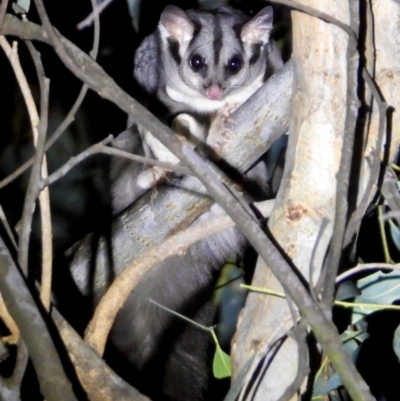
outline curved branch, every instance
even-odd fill
[[[130,293],[147,271],[170,256],[181,254],[185,252],[189,246],[201,239],[226,229],[235,226],[230,216],[222,215],[197,224],[170,237],[161,244],[155,245],[148,250],[138,255],[116,278],[99,303],[85,333],[85,341],[87,342],[102,355],[104,351],[107,338],[117,313],[124,303]],[[274,201],[266,201],[256,204],[259,210],[265,218],[270,215]]]
[[[47,165],[47,161],[45,153],[45,140],[47,131],[48,113],[48,88],[49,82],[45,75],[43,66],[40,55],[31,42],[25,42],[33,60],[40,85],[41,91],[41,121],[39,125],[39,138],[36,139],[37,153],[35,157],[34,167],[38,164],[41,163],[41,170],[37,169],[37,175],[35,176],[33,167],[31,180],[37,181],[36,187],[38,192],[40,211],[41,224],[42,246],[42,259],[41,286],[40,297],[46,310],[49,310],[51,301],[52,268],[53,254],[53,242],[51,219],[49,188],[40,189],[40,182],[47,177],[48,173]],[[36,157],[39,160],[36,162]]]
[[[130,401],[150,401],[148,397],[144,396],[118,376],[118,375],[109,368],[105,362],[94,349],[84,342],[81,338],[55,308],[52,311],[52,318],[57,327],[64,344],[72,361],[79,380],[91,401],[103,401],[107,400]]]

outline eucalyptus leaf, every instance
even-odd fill
[[[224,378],[229,377],[232,375],[232,366],[231,357],[222,350],[219,345],[217,345],[215,355],[214,353],[213,366],[213,373],[216,378],[220,379]]]
[[[343,342],[343,344],[347,352],[352,360],[355,361],[358,355],[360,348],[360,343],[355,340],[359,337],[358,336],[362,334],[362,332],[349,331],[345,331],[340,336]]]
[[[12,3],[12,7],[13,11],[17,14],[24,14],[28,13],[30,6],[30,0],[18,0]]]
[[[347,330],[341,334],[341,338],[344,344],[350,340],[354,340],[353,339],[358,341],[358,343],[362,343],[364,341],[369,337],[369,333],[367,332],[365,327],[365,330],[356,330],[358,331],[351,330]]]
[[[393,342],[393,348],[396,355],[399,361],[400,361],[400,324],[396,329],[394,333]]]
[[[393,271],[389,273],[383,273],[379,271],[357,281],[357,287],[361,290],[362,294],[354,299],[354,303],[359,305],[354,306],[352,317],[352,325],[378,309],[370,305],[381,305],[379,304],[389,305],[400,299],[400,271]]]
[[[356,296],[361,295],[361,292],[354,282],[350,280],[349,280],[342,282],[338,287],[335,299],[338,300],[345,300],[356,297]]]
[[[136,32],[138,32],[139,28],[140,12],[141,0],[126,0],[127,2],[128,9],[132,22],[132,24]]]
[[[343,344],[346,351],[349,355],[351,355],[359,349],[360,344],[355,341],[355,339],[350,339],[352,340],[347,341]]]
[[[333,390],[341,386],[342,382],[338,373],[335,372],[328,380],[324,386],[319,387],[315,388],[313,393],[313,397],[324,395]]]
[[[399,252],[400,250],[400,230],[398,226],[392,221],[394,220],[388,220],[390,231],[391,237],[393,241],[393,243],[397,249]]]
[[[26,14],[29,11],[31,2],[30,0],[17,0],[16,2],[20,8],[21,7],[24,11],[25,10]]]

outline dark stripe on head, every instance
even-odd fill
[[[198,36],[202,28],[202,25],[198,21],[192,20],[194,27],[193,35],[191,40],[189,44],[189,48],[191,46]]]
[[[261,50],[262,44],[260,43],[256,43],[251,45],[251,56],[249,62],[250,65],[252,65],[256,63],[259,59],[261,54]]]
[[[241,32],[244,24],[242,22],[241,24],[237,24],[232,27],[232,29],[235,34],[237,41],[243,51],[243,43],[241,37]]]
[[[264,49],[266,57],[267,62],[266,63],[266,67],[263,80],[264,82],[272,76],[274,72],[277,68],[275,64],[276,63],[271,62],[271,58],[275,56],[271,56],[272,47],[271,43],[267,43],[269,44],[265,45],[265,49]]]
[[[222,34],[221,24],[218,17],[214,15],[213,22],[214,27],[213,32],[214,35],[213,40],[214,60],[215,64],[219,63],[221,48],[222,50],[222,38],[223,32]]]
[[[168,49],[172,57],[178,66],[179,65],[181,64],[181,57],[179,53],[179,45],[178,41],[171,37],[167,39],[168,41]]]
[[[263,78],[263,82],[267,81],[272,75],[274,70],[271,65],[267,62],[265,66],[265,70]]]

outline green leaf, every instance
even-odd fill
[[[313,394],[313,398],[315,397],[324,395],[333,390],[336,389],[342,385],[342,382],[339,375],[335,372],[328,380],[324,386],[317,386],[314,390]]]
[[[394,333],[393,342],[393,348],[396,355],[399,361],[400,361],[400,324],[396,329]]]
[[[136,32],[138,32],[139,28],[140,10],[141,4],[141,0],[127,0],[128,10],[131,17],[133,26]]]
[[[29,11],[30,5],[30,0],[17,0],[15,3],[22,9],[24,13],[27,13]]]
[[[400,251],[400,232],[399,228],[392,220],[388,220],[389,225],[390,229],[391,237],[395,246],[396,246],[397,250]]]
[[[231,357],[222,350],[219,345],[217,345],[215,355],[214,353],[213,366],[213,373],[216,378],[220,379],[224,378],[229,377],[232,375],[232,366]]]
[[[356,297],[357,296],[361,294],[361,292],[353,281],[344,281],[344,282],[340,284],[337,290],[335,300],[341,300],[339,301],[345,300]]]
[[[353,308],[352,323],[353,324],[364,318],[366,316],[378,310],[371,305],[364,305],[362,304],[389,305],[400,299],[400,271],[393,271],[386,274],[379,271],[364,278],[357,281],[357,287],[361,290],[362,294],[354,299],[354,303],[359,304]]]
[[[357,340],[358,343],[362,343],[364,341],[368,338],[369,338],[369,333],[365,331],[362,329],[356,331],[352,330],[347,330],[343,332],[340,336],[344,344],[345,344],[349,341],[354,340],[352,339]],[[354,350],[350,351],[353,352]]]

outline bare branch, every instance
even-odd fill
[[[336,280],[336,284],[338,284],[348,279],[352,276],[361,273],[373,270],[400,270],[400,266],[387,263],[368,263],[364,264],[360,264],[356,266],[337,276]]]
[[[129,294],[143,276],[149,269],[171,256],[180,254],[185,252],[190,245],[208,236],[234,226],[234,223],[229,216],[223,215],[197,224],[170,237],[161,244],[153,246],[149,250],[137,255],[136,259],[127,266],[124,271],[119,274],[98,305],[91,321],[86,331],[85,340],[95,349],[101,354],[103,353],[108,335],[117,313],[124,303]],[[256,204],[263,216],[268,217],[273,207],[273,201],[267,201]]]
[[[74,167],[87,158],[91,156],[99,153],[122,157],[145,164],[163,167],[164,168],[182,174],[189,175],[190,171],[185,167],[173,165],[169,163],[151,159],[106,146],[107,144],[111,143],[115,140],[111,134],[108,137],[98,143],[91,146],[87,149],[76,156],[71,157],[69,161],[55,171],[46,179],[42,183],[42,187],[49,186],[59,179],[64,176]]]
[[[82,21],[77,25],[77,30],[81,30],[91,25],[93,21],[93,20],[98,19],[101,12],[103,12],[106,7],[114,1],[115,0],[103,0],[100,4],[93,7],[93,11]]]
[[[10,332],[10,335],[3,337],[2,336],[2,341],[11,344],[17,344],[19,340],[20,336],[20,332],[18,327],[11,315],[10,315],[4,302],[3,298],[0,293],[0,317]]]
[[[0,203],[0,220],[2,223],[4,227],[7,234],[8,238],[11,242],[16,250],[18,248],[16,240],[13,232],[5,214],[3,208]]]
[[[357,208],[350,217],[346,230],[343,247],[345,247],[350,244],[359,226],[373,194],[377,187],[377,183],[380,171],[381,160],[380,155],[385,136],[387,125],[387,115],[390,108],[383,98],[375,83],[366,69],[363,72],[363,77],[368,85],[374,98],[377,103],[379,112],[379,118],[378,133],[374,150],[372,153],[371,170],[370,176],[361,201]]]
[[[22,338],[27,347],[35,369],[40,385],[41,392],[48,401],[77,401],[72,391],[71,386],[63,370],[61,362],[44,321],[17,267],[9,253],[2,239],[0,237],[0,291],[3,297],[8,310],[20,329]]]
[[[357,129],[358,115],[361,104],[357,93],[359,82],[358,72],[360,60],[358,49],[358,41],[354,39],[354,36],[350,36],[348,43],[347,54],[347,84],[346,117],[339,171],[337,175],[336,201],[335,205],[334,228],[324,268],[323,303],[327,313],[331,313],[336,288],[335,283],[336,276],[344,256],[342,251],[346,227],[348,219],[348,205],[350,177],[352,169],[354,142]],[[349,0],[349,7],[350,19],[352,31],[358,33],[359,29],[359,6],[358,2],[354,0]]]
[[[97,58],[99,46],[100,38],[100,22],[99,13],[95,13],[96,8],[97,10],[98,4],[95,0],[91,0],[91,3],[94,14],[94,29],[93,44],[92,49],[89,54],[94,60]]]
[[[48,111],[48,90],[49,82],[45,76],[44,70],[39,53],[35,49],[31,42],[26,42],[29,51],[34,62],[41,90],[41,121],[39,125],[39,136],[36,141],[38,164],[41,163],[41,175],[38,169],[38,175],[33,176],[33,168],[31,179],[36,181],[35,186],[39,192],[42,239],[42,261],[41,284],[41,289],[40,296],[45,309],[49,311],[51,300],[52,266],[53,255],[51,215],[49,189],[47,188],[40,190],[40,182],[48,176],[46,157],[44,147],[47,129]]]
[[[84,342],[81,338],[58,312],[55,308],[52,311],[52,318],[57,327],[64,344],[74,365],[75,370],[80,382],[87,393],[90,400],[95,401],[115,400],[122,401],[150,401],[147,397],[141,394],[118,376],[118,375],[109,368],[105,362],[94,349]]]
[[[2,0],[1,4],[0,5],[0,32],[2,27],[4,21],[7,9],[9,1],[7,0]]]
[[[31,124],[34,143],[36,147],[39,133],[38,134],[39,117],[33,97],[28,83],[18,59],[16,46],[18,42],[14,42],[13,51],[4,37],[0,37],[0,44],[8,57],[12,65],[22,92],[27,108]],[[31,186],[35,184],[31,178],[30,183],[30,188],[28,187],[24,204],[24,209],[22,218],[21,231],[19,238],[19,245],[18,250],[19,258],[19,262],[24,273],[27,277],[28,271],[28,258],[29,240],[31,228],[31,221],[33,214],[38,191],[35,191]]]
[[[4,37],[0,36],[0,44],[8,57],[14,70],[24,98],[26,103],[32,127],[34,144],[37,148],[36,159],[36,169],[32,171],[31,177],[28,186],[23,210],[21,234],[19,240],[19,261],[22,268],[27,276],[28,270],[28,260],[29,240],[31,228],[31,223],[37,197],[40,196],[42,226],[45,238],[42,244],[43,248],[43,259],[48,267],[49,263],[51,268],[52,253],[51,238],[50,207],[48,188],[39,195],[39,188],[41,176],[47,177],[47,167],[46,160],[44,156],[44,144],[47,127],[48,97],[48,82],[45,78],[44,73],[43,66],[38,62],[37,57],[33,57],[37,68],[41,92],[41,115],[42,119],[39,122],[39,117],[33,97],[18,58],[16,45],[13,51]]]

